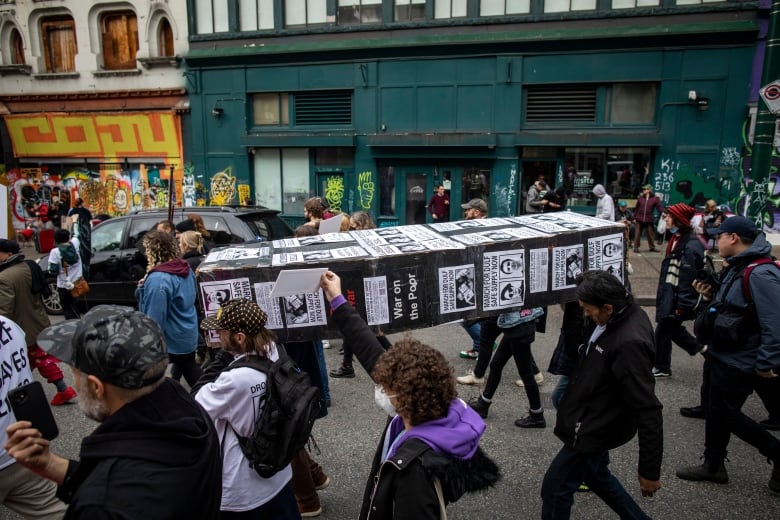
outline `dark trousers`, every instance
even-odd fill
[[[574,499],[574,495],[580,484],[584,482],[588,487],[623,519],[651,519],[638,505],[608,468],[609,460],[608,450],[587,454],[579,452],[565,445],[553,460],[544,477],[541,494],[542,498],[542,520],[569,519]]]
[[[169,362],[178,368],[178,369],[183,376],[190,387],[193,387],[202,374],[202,369],[197,363],[195,357],[195,351],[191,353],[185,354],[176,354],[168,353]]]
[[[692,356],[698,353],[702,347],[697,343],[695,338],[683,325],[683,320],[674,318],[666,318],[657,323],[655,331],[656,352],[655,361],[655,367],[662,371],[671,373],[672,342],[674,342]]]
[[[642,231],[644,230],[647,238],[648,244],[650,249],[655,249],[655,236],[656,230],[654,224],[651,222],[647,223],[636,221],[635,224],[636,227],[634,241],[634,249],[639,249],[641,242]]]
[[[58,288],[59,299],[62,306],[65,319],[80,319],[80,314],[76,305],[76,301],[68,289]]]
[[[758,449],[761,454],[770,459],[776,464],[780,464],[780,441],[741,411],[743,405],[754,389],[759,377],[755,373],[743,372],[711,356],[709,370],[710,380],[705,427],[705,459],[717,463],[722,462],[726,457],[728,444],[732,433],[747,443]]]
[[[504,331],[497,324],[497,316],[480,320],[480,328],[479,351],[475,366],[473,372],[475,376],[480,378],[484,377],[493,355],[493,346],[497,338]],[[540,371],[531,352],[531,364],[534,375],[540,372]]]
[[[773,421],[780,421],[780,378],[758,378],[756,384],[755,390],[767,410],[769,414],[769,419]]]
[[[266,520],[270,519],[281,520],[300,520],[301,518],[292,489],[291,485],[289,482],[274,498],[262,505],[252,510],[240,512],[220,511],[220,518],[224,520]]]
[[[492,398],[501,380],[503,370],[510,358],[513,357],[519,374],[524,383],[524,388],[531,410],[538,410],[542,408],[539,389],[534,377],[533,359],[531,355],[531,344],[511,339],[504,336],[501,341],[490,362],[490,371],[482,395],[488,399]]]

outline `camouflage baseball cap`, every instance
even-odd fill
[[[248,335],[255,335],[262,331],[267,321],[267,315],[254,301],[247,299],[232,299],[222,305],[215,315],[205,318],[202,322],[200,328],[206,330],[227,330],[233,332],[242,332]]]
[[[93,308],[78,320],[68,320],[44,329],[37,338],[38,345],[51,355],[87,374],[94,375],[105,383],[128,389],[137,389],[158,381],[164,374],[167,365],[159,363],[168,358],[163,332],[155,321],[146,315],[129,307],[110,305],[101,305]],[[161,366],[160,373],[147,374],[150,368]]]

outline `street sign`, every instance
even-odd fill
[[[771,113],[776,114],[780,114],[780,80],[771,83],[763,87],[759,90],[759,94],[764,100]]]

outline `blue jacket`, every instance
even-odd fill
[[[147,275],[143,285],[136,290],[136,295],[139,305],[139,309],[157,322],[163,330],[168,352],[172,354],[187,354],[196,351],[198,340],[198,320],[196,306],[196,283],[194,275],[186,261],[179,259],[160,265]]]
[[[720,351],[710,350],[711,355],[725,364],[746,372],[752,372],[756,369],[763,370],[780,369],[780,293],[780,269],[770,263],[755,267],[750,276],[749,283],[750,293],[755,306],[760,327],[760,339],[754,342],[746,341],[742,348],[729,351]],[[728,259],[729,266],[721,273],[721,284],[715,301],[728,303],[741,308],[747,304],[743,291],[742,278],[745,266],[758,258],[771,255],[771,245],[766,239],[762,232],[750,247],[741,253]]]

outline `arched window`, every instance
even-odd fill
[[[56,16],[41,19],[41,34],[46,68],[47,72],[54,73],[71,72],[75,71],[75,57],[77,53],[77,43],[74,19],[70,16]]]
[[[103,67],[108,70],[118,70],[133,69],[137,68],[136,59],[136,54],[138,50],[138,32],[136,15],[131,11],[106,12],[101,19],[101,34],[103,57]]]
[[[159,23],[157,33],[158,56],[163,57],[173,57],[174,55],[173,31],[171,26],[167,19],[168,18],[162,18]]]
[[[24,45],[22,37],[20,33],[17,29],[13,29],[11,33],[10,40],[11,60],[11,64],[17,65],[21,65],[25,64]]]

